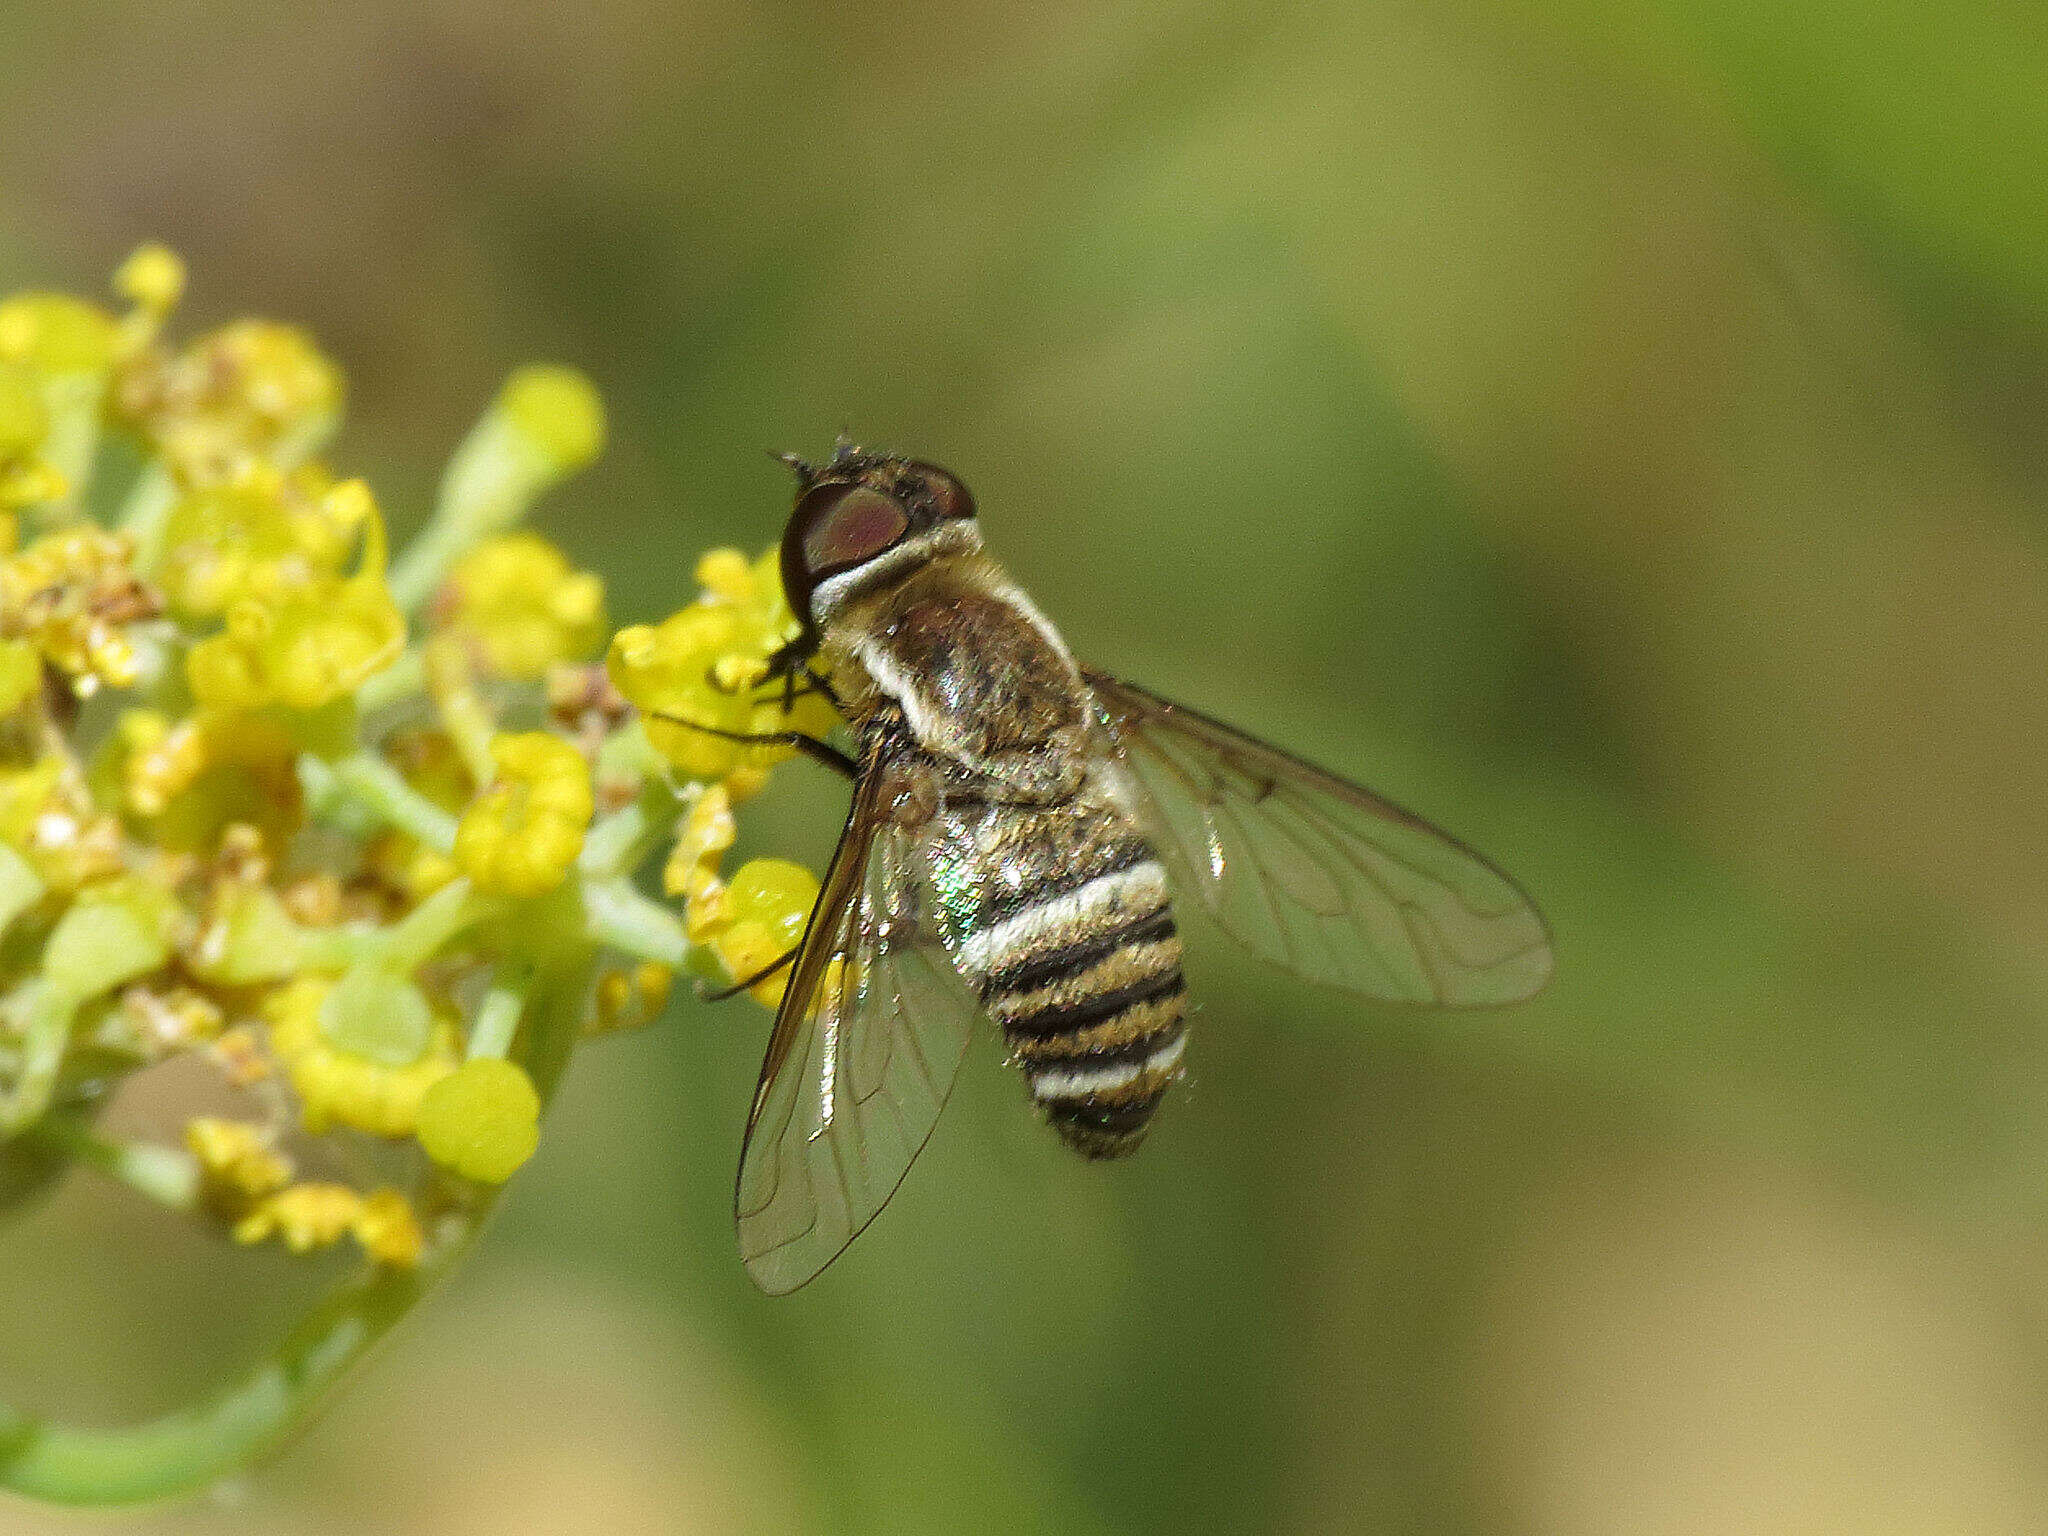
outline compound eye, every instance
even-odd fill
[[[831,486],[813,493],[817,504],[803,507],[804,531],[802,541],[805,569],[815,578],[859,566],[888,550],[904,536],[909,526],[908,511],[894,498],[866,486]]]
[[[924,478],[932,506],[940,519],[976,517],[976,507],[973,497],[964,484],[950,472],[932,464],[920,462],[914,465]]]

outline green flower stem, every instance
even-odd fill
[[[425,688],[424,654],[414,645],[405,649],[390,666],[370,677],[356,695],[359,711],[366,714],[398,703],[422,693]]]
[[[340,804],[352,805],[443,854],[452,853],[457,819],[412,788],[397,771],[370,752],[358,752],[331,763],[309,754],[299,759],[299,773],[315,815],[325,814]]]
[[[134,566],[140,571],[153,572],[161,557],[164,533],[178,497],[177,488],[169,470],[161,460],[152,460],[140,474],[125,499],[118,515],[117,528],[131,540],[134,550]]]
[[[104,1505],[145,1501],[200,1488],[234,1472],[278,1442],[303,1419],[322,1393],[438,1279],[466,1243],[456,1243],[429,1268],[414,1272],[382,1270],[336,1294],[307,1317],[268,1361],[220,1396],[132,1427],[106,1429],[48,1423],[0,1405],[0,1488],[62,1505]]]
[[[0,1404],[0,1489],[45,1501],[80,1506],[143,1502],[201,1488],[237,1472],[276,1447],[304,1422],[342,1375],[453,1268],[473,1244],[494,1202],[495,1191],[483,1191],[458,1233],[436,1245],[416,1270],[381,1268],[336,1292],[303,1320],[266,1362],[220,1395],[134,1426],[105,1429],[40,1421]],[[536,965],[521,1056],[544,1104],[551,1099],[580,1031],[593,957],[580,935],[574,888],[526,906]]]
[[[12,1092],[0,1106],[0,1136],[13,1136],[38,1120],[50,1104],[79,1000],[44,981],[31,982],[20,1064]]]
[[[498,976],[478,1006],[470,1028],[466,1055],[469,1059],[503,1058],[508,1054],[533,985],[533,976],[527,968],[507,966]]]
[[[603,407],[589,381],[571,370],[535,366],[515,373],[450,459],[433,514],[391,569],[388,587],[402,612],[412,613],[427,599],[464,552],[483,539],[507,530],[523,518],[538,495],[596,457],[604,436]]]
[[[436,691],[435,706],[442,724],[474,783],[482,787],[493,783],[499,774],[491,748],[496,725],[492,715],[475,689],[467,685]]]
[[[589,879],[608,880],[632,873],[664,837],[673,833],[680,812],[692,805],[703,786],[692,783],[680,799],[660,780],[653,780],[629,803],[592,825],[579,857],[579,869]]]
[[[159,1204],[184,1212],[197,1208],[201,1176],[195,1159],[180,1149],[141,1142],[120,1142],[101,1136],[77,1120],[65,1115],[50,1115],[36,1125],[32,1134]]]
[[[671,910],[647,898],[625,880],[593,881],[584,883],[584,930],[592,942],[647,960],[679,968],[687,961],[692,947],[681,921]]]
[[[441,950],[457,932],[505,910],[505,900],[478,892],[467,879],[457,878],[423,901],[398,922],[380,933],[381,959],[394,970],[409,973]]]

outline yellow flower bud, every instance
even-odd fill
[[[519,437],[532,444],[557,475],[566,475],[591,463],[602,450],[605,436],[605,415],[601,398],[587,377],[575,369],[554,365],[530,365],[515,372],[504,386],[496,406]]]
[[[499,774],[463,815],[457,829],[454,852],[456,863],[483,891],[528,898],[542,895],[559,885],[577,859],[595,807],[590,771],[581,754],[565,741],[542,731],[494,737],[490,749]]]
[[[479,1056],[436,1083],[421,1104],[417,1137],[433,1159],[466,1177],[486,1183],[501,1183],[530,1158],[537,1145],[540,1104],[537,1092],[525,1071],[511,1061]]]
[[[176,254],[160,244],[148,243],[136,249],[116,271],[112,284],[117,293],[146,312],[159,317],[173,309],[182,297],[186,282],[186,266]]]

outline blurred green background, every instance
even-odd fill
[[[732,1251],[729,1184],[766,1015],[684,1001],[655,1030],[588,1051],[478,1259],[392,1341],[288,1455],[213,1501],[122,1519],[168,1533],[838,1532],[2029,1533],[2048,1529],[2048,14],[1991,0],[1489,0],[1341,5],[749,4],[15,0],[0,11],[0,285],[91,288],[140,239],[162,237],[192,261],[188,326],[251,311],[306,322],[352,373],[352,422],[335,457],[417,522],[443,458],[509,366],[542,355],[588,368],[614,409],[608,459],[549,505],[541,526],[606,576],[619,622],[669,612],[704,546],[773,540],[789,488],[762,448],[825,449],[836,430],[953,465],[978,491],[989,537],[1082,653],[1350,771],[1462,832],[1521,877],[1558,931],[1559,980],[1537,1004],[1497,1014],[1411,1015],[1322,996],[1198,936],[1193,1077],[1135,1163],[1083,1167],[1036,1125],[991,1041],[894,1207],[821,1283],[780,1303],[754,1293]],[[109,1421],[162,1408],[257,1356],[286,1315],[289,1262],[216,1247],[82,1179],[1,1241],[0,1397]],[[844,794],[790,769],[747,825],[754,845],[820,857]],[[72,1529],[76,1520],[8,1504],[0,1532]]]

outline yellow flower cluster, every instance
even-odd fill
[[[204,335],[176,354],[151,349],[130,363],[116,393],[119,412],[142,431],[181,481],[200,483],[232,475],[254,458],[289,467],[316,450],[338,423],[342,404],[342,380],[338,370],[299,329],[262,320],[241,320]]]
[[[385,583],[385,538],[382,520],[357,481],[326,498],[353,506],[364,530],[361,566],[353,575],[307,568],[302,558],[291,563],[299,579],[279,579],[281,563],[269,566],[266,579],[226,605],[224,631],[192,647],[187,656],[188,681],[199,702],[222,709],[247,710],[275,704],[309,712],[348,696],[397,658],[405,643],[406,625]]]
[[[759,735],[794,731],[821,737],[833,728],[837,716],[824,696],[802,692],[786,714],[780,686],[761,689],[770,655],[797,631],[782,592],[775,550],[750,563],[738,550],[720,549],[703,556],[695,574],[702,591],[696,601],[657,626],[631,626],[615,636],[606,663],[615,686],[645,717],[648,740],[688,778],[725,781],[736,799],[744,799],[764,784],[768,769],[792,753],[785,745],[736,743],[712,732]]]
[[[130,568],[130,546],[123,537],[86,524],[43,536],[0,564],[0,636],[32,643],[47,664],[66,677],[75,692],[85,697],[104,685],[127,687],[136,680],[140,660],[130,627],[159,613],[161,600]]]
[[[182,343],[168,335],[187,275],[172,252],[145,246],[115,276],[116,306],[46,292],[0,297],[0,1043],[0,1154],[19,1140],[56,1168],[74,1158],[244,1244],[274,1241],[296,1254],[352,1241],[376,1267],[436,1271],[463,1248],[500,1186],[535,1154],[547,1097],[580,1040],[651,1020],[683,966],[749,981],[798,944],[819,887],[801,865],[760,857],[724,873],[742,803],[790,749],[729,737],[832,730],[835,711],[807,678],[767,680],[767,659],[795,633],[774,557],[716,549],[698,563],[696,599],[667,620],[607,636],[604,586],[519,520],[603,446],[605,413],[592,384],[569,368],[518,371],[451,456],[426,527],[395,553],[371,489],[321,459],[342,417],[343,375],[301,330],[240,319]],[[212,1070],[233,1111],[192,1115],[172,1145],[126,1140],[96,1120],[121,1078],[178,1057]],[[680,914],[641,890],[646,865],[674,838],[665,882]],[[753,997],[777,1005],[787,967],[752,982]]]

